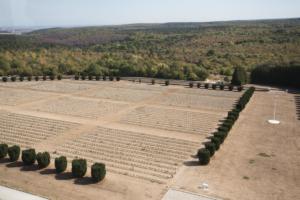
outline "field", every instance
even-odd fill
[[[0,143],[17,144],[24,148],[34,147],[39,151],[48,151],[53,158],[63,155],[67,156],[70,162],[73,158],[86,158],[89,166],[95,162],[105,162],[108,173],[103,183],[99,184],[90,184],[87,179],[71,181],[67,174],[63,177],[56,176],[51,169],[41,170],[37,174],[36,169],[25,171],[15,166],[0,164],[0,184],[16,188],[52,199],[79,199],[83,197],[87,199],[99,198],[108,199],[161,199],[168,188],[173,187],[224,198],[241,198],[240,193],[234,189],[232,194],[227,190],[214,190],[224,182],[232,185],[236,183],[243,185],[237,178],[231,178],[225,172],[231,162],[224,152],[236,146],[248,145],[244,135],[241,140],[233,136],[243,134],[251,134],[247,128],[249,124],[243,125],[238,122],[229,141],[232,145],[225,144],[209,166],[202,167],[195,164],[196,159],[192,157],[203,144],[240,97],[242,92],[199,89],[180,86],[170,86],[152,85],[145,83],[133,83],[126,81],[115,82],[103,81],[83,81],[65,80],[61,81],[52,81],[0,83]],[[266,93],[255,94],[255,101],[244,111],[250,114],[250,124],[267,114],[262,111],[259,117],[252,110],[265,107],[264,101]],[[198,189],[198,185],[207,180],[212,182],[213,188],[207,192]],[[231,176],[234,169],[238,169],[238,159],[245,155],[239,151],[233,157],[233,170],[228,170]],[[293,101],[292,95],[286,94],[282,98],[283,103]],[[290,195],[299,195],[294,189],[300,181],[296,180]],[[252,199],[269,199],[270,196],[256,196],[252,194]],[[214,164],[220,166],[222,177],[215,170]],[[6,179],[13,174],[18,175],[16,180]],[[69,194],[65,191],[80,191],[80,194]],[[295,120],[290,122],[289,126],[294,126],[299,122]],[[45,185],[51,186],[56,192],[50,192]],[[40,180],[41,185],[27,180]],[[279,109],[283,117],[290,118],[295,116],[287,116]],[[263,151],[271,155],[273,150],[268,149]],[[241,121],[245,121],[246,115],[242,114]],[[219,165],[222,159],[226,168]],[[244,176],[254,176],[252,171]],[[292,109],[289,103],[285,109]],[[252,140],[256,140],[256,135],[252,135]],[[284,127],[286,118],[282,118]],[[256,188],[255,183],[249,187]],[[268,134],[268,126],[264,131]],[[291,135],[297,130],[292,129]],[[264,123],[258,125],[264,127]],[[281,166],[275,168],[280,170]],[[221,178],[226,177],[227,181]]]

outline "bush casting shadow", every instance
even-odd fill
[[[6,167],[10,168],[19,167],[23,167],[24,166],[23,162],[19,161],[15,161],[17,162],[13,162],[6,165]]]
[[[78,185],[86,185],[95,184],[95,183],[91,177],[84,177],[82,178],[78,178],[74,180],[74,183]]]
[[[65,173],[56,174],[55,179],[58,180],[68,180],[73,179],[73,176],[71,172],[63,172]]]

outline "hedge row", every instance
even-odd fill
[[[56,75],[58,76],[51,75],[53,76],[48,76],[48,77],[44,75],[43,77],[42,75],[42,80],[53,80],[57,79],[58,80],[62,80],[63,76],[62,78],[62,75]],[[18,79],[17,78],[16,76],[12,76],[11,78],[10,76],[10,80],[13,82],[14,82]],[[7,82],[9,80],[8,77],[4,76],[3,78],[2,76],[2,81],[5,82]],[[21,82],[25,80],[25,77],[24,76],[20,76],[19,79],[20,83]],[[27,76],[26,79],[28,81],[32,81],[32,76]],[[35,76],[34,79],[35,81],[39,81],[40,77],[39,76]]]
[[[45,168],[49,166],[51,160],[49,152],[41,152],[37,154],[36,153],[35,149],[27,149],[22,151],[21,158],[24,164],[29,166],[35,164],[36,160],[40,169]],[[8,154],[10,162],[14,162],[19,159],[21,150],[19,146],[15,145],[10,147],[6,144],[0,144],[0,159],[5,158]],[[82,178],[86,174],[87,168],[87,163],[85,159],[74,159],[72,162],[72,173],[73,177],[78,178]],[[106,172],[105,164],[101,163],[94,163],[91,167],[91,175],[94,182],[98,182],[104,179]],[[55,168],[57,173],[63,173],[67,168],[67,158],[64,156],[60,156],[62,157],[55,158]]]
[[[243,110],[251,98],[256,88],[252,87],[245,92],[239,100],[235,107],[230,111],[229,111],[227,116],[223,122],[218,128],[217,132],[214,132],[210,142],[206,143],[204,148],[198,150],[197,156],[201,165],[205,165],[209,164],[210,160],[210,159],[215,153],[215,151],[219,150],[220,146],[224,142],[233,126],[239,117],[240,112]]]
[[[101,79],[104,81],[108,80],[106,79],[108,78],[106,76],[102,76],[102,78],[100,76],[96,76],[88,75],[90,76],[82,75],[75,75],[74,78],[76,80],[93,80],[100,81]],[[109,76],[108,79],[111,81],[115,81],[113,80],[120,81],[121,78],[118,75],[117,77]]]

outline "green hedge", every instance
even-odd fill
[[[214,133],[214,137],[219,138],[221,144],[223,144],[223,143],[227,136],[227,133],[225,132],[221,132],[219,131]]]
[[[42,153],[38,153],[36,157],[38,164],[39,168],[43,168],[47,167],[50,163],[50,154],[48,152],[44,152]]]
[[[217,137],[212,137],[211,140],[211,142],[215,144],[215,149],[216,151],[219,150],[221,143],[220,139]]]
[[[16,145],[13,146],[8,148],[8,154],[11,162],[14,162],[18,160],[20,155],[20,151],[21,151],[20,147]]]
[[[201,149],[199,150],[198,151],[197,156],[199,160],[199,162],[201,165],[205,165],[209,164],[210,160],[210,151],[206,149]]]
[[[211,158],[215,153],[216,149],[216,148],[215,144],[211,142],[205,144],[205,147],[210,153]]]
[[[92,165],[91,169],[91,173],[93,181],[98,182],[104,179],[105,175],[106,175],[106,171],[105,164],[101,163],[96,163]]]
[[[65,171],[67,167],[67,158],[65,156],[61,156],[57,158],[55,158],[55,165],[56,171],[57,173],[61,173]]]
[[[85,159],[74,159],[72,162],[72,175],[77,178],[81,178],[82,177],[86,174],[87,168],[87,163]]]
[[[35,163],[36,159],[36,154],[35,149],[26,149],[28,150],[23,150],[22,153],[22,160],[25,165],[33,165]]]
[[[0,144],[0,159],[1,159],[7,156],[8,150],[8,145],[6,144]]]

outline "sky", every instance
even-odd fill
[[[300,17],[300,0],[0,0],[0,27],[17,26],[78,26],[101,25],[111,25],[137,23],[153,23],[176,22],[201,22],[216,21],[239,20],[261,19],[284,18],[289,18]]]

